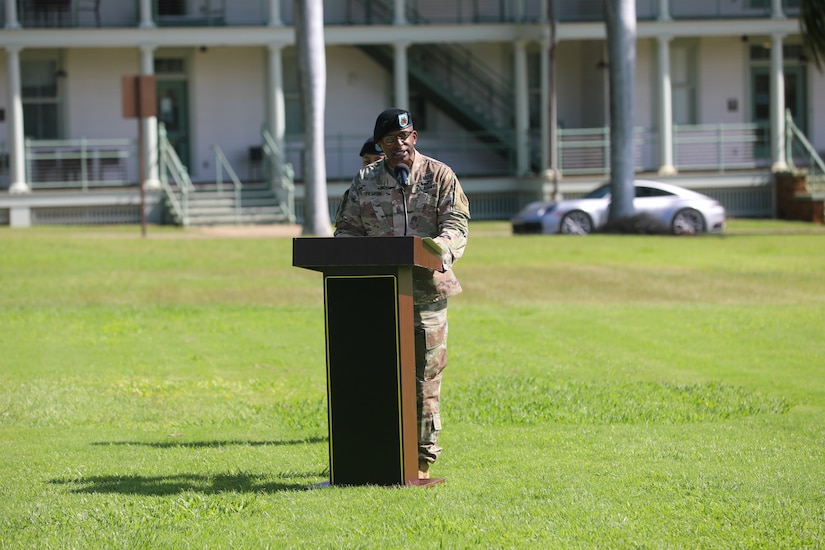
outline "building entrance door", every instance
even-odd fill
[[[169,80],[157,79],[157,104],[158,122],[165,124],[168,140],[175,150],[184,166],[188,169],[190,168],[190,151],[188,111],[188,89],[186,80]]]

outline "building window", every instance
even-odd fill
[[[289,135],[298,135],[303,134],[304,130],[303,125],[302,104],[300,95],[299,76],[297,61],[297,53],[295,48],[284,48],[282,56],[282,71],[285,109],[285,133]]]
[[[158,75],[164,75],[185,76],[185,60],[181,58],[156,58],[154,61],[154,72]]]
[[[27,138],[38,139],[59,139],[61,135],[59,91],[59,79],[62,75],[57,59],[40,59],[38,60],[21,60],[21,84],[24,125],[24,133]]]
[[[671,78],[673,123],[679,125],[689,125],[696,124],[696,93],[695,48],[688,44],[674,44],[671,50]]]
[[[160,16],[175,16],[184,15],[185,13],[186,2],[183,0],[157,0],[157,14]]]

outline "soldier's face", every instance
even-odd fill
[[[412,128],[405,128],[407,129],[385,135],[380,141],[380,147],[384,152],[387,160],[386,161],[390,168],[394,168],[397,164],[402,163],[411,166],[414,159],[415,150],[414,148],[417,141],[417,132]]]

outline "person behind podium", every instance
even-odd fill
[[[411,235],[431,239],[441,253],[443,271],[414,267],[413,286],[419,461],[419,478],[430,479],[430,465],[438,459],[442,450],[437,441],[442,426],[439,407],[442,373],[447,363],[447,299],[461,292],[462,288],[451,267],[463,255],[468,239],[469,203],[456,175],[449,166],[416,150],[417,135],[410,112],[393,107],[380,113],[375,123],[373,138],[384,154],[384,158],[361,169],[344,195],[335,220],[335,236],[400,236]]]
[[[384,157],[384,153],[376,143],[373,137],[369,137],[361,147],[359,155],[362,160],[362,168],[379,160]]]

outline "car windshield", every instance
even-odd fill
[[[604,184],[585,195],[583,198],[587,199],[591,199],[604,198],[610,194],[610,184]]]

